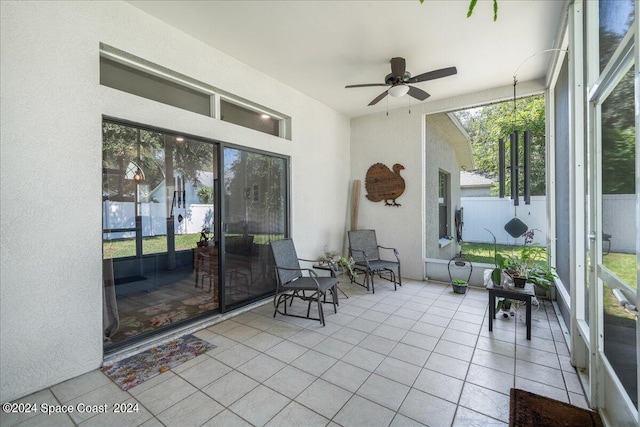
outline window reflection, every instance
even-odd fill
[[[635,4],[634,0],[600,0],[599,5],[599,40],[600,62],[600,69],[602,72],[613,53],[629,29],[634,19],[635,9]]]

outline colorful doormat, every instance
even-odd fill
[[[177,366],[216,347],[216,346],[191,335],[186,335],[168,343],[150,349],[117,362],[112,365],[103,367],[103,372],[117,383],[123,390],[127,390]]]
[[[519,389],[512,388],[510,391],[510,427],[603,427],[604,425],[598,413],[556,400]]]

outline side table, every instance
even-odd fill
[[[502,297],[526,302],[526,334],[527,340],[531,340],[532,297],[535,295],[534,286],[532,283],[526,283],[524,288],[508,287],[494,287],[492,282],[487,288],[489,295],[489,331],[492,331],[493,327],[493,321],[496,316],[496,297]]]

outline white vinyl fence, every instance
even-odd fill
[[[464,209],[463,241],[468,242],[492,242],[493,238],[487,230],[494,234],[498,244],[515,245],[523,245],[523,238],[514,239],[504,229],[504,225],[516,216],[530,228],[535,230],[534,243],[546,246],[547,225],[546,196],[533,196],[530,205],[525,205],[522,199],[520,205],[514,208],[513,201],[507,198],[502,199],[497,197],[461,197],[461,204]]]
[[[535,230],[534,242],[546,246],[547,223],[546,196],[533,196],[530,205],[525,205],[521,199],[520,205],[514,209],[513,200],[494,197],[462,197],[461,202],[464,212],[463,241],[468,242],[492,242],[492,238],[487,229],[495,235],[499,244],[519,245],[523,243],[523,238],[513,239],[504,229],[504,225],[510,220],[516,216],[530,228]],[[637,227],[635,213],[636,194],[628,195],[604,195],[602,212],[603,229],[604,233],[611,235],[611,251],[616,252],[635,253],[636,247],[635,239]]]
[[[207,204],[190,204],[188,208],[174,208],[174,234],[181,234],[200,233],[205,226],[212,229],[213,219],[213,205]],[[115,202],[105,201],[103,212],[103,229],[110,229],[135,228],[134,203],[130,202]],[[140,215],[142,219],[142,237],[162,235],[166,235],[167,229],[167,214],[165,205],[158,203],[146,203],[141,206]],[[111,239],[135,237],[135,231],[111,233]],[[177,220],[181,214],[182,221]]]

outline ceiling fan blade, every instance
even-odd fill
[[[410,78],[408,82],[410,83],[414,83],[446,77],[452,75],[457,74],[457,70],[456,67],[447,67],[449,68],[444,68],[424,73]]]
[[[390,86],[389,84],[377,83],[376,84],[372,83],[373,84],[366,84],[348,85],[344,87],[347,88],[366,87],[383,86]]]
[[[423,101],[430,97],[430,94],[429,94],[421,89],[417,88],[418,87],[409,86],[409,89],[408,94],[414,98]]]
[[[396,77],[400,77],[404,76],[406,69],[406,63],[404,58],[398,57],[396,57],[391,59],[391,64],[392,76]]]
[[[386,97],[388,92],[386,91],[385,91],[371,101],[368,105],[368,106],[372,106],[376,104],[385,97]]]

